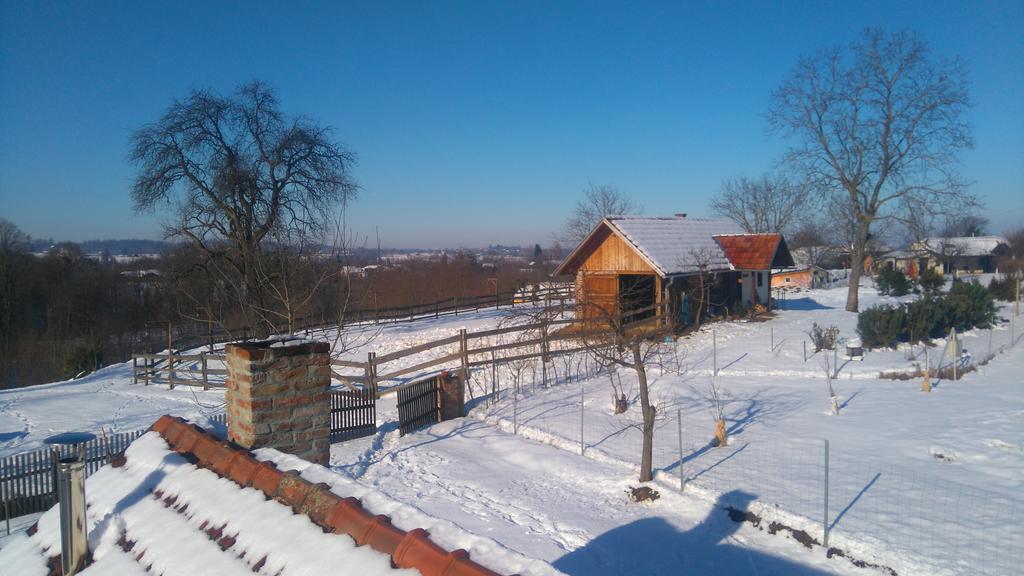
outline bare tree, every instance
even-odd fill
[[[565,224],[563,241],[573,246],[579,244],[604,217],[611,215],[626,215],[638,213],[641,208],[623,194],[615,186],[590,184],[584,191],[584,197],[578,201],[572,216]]]
[[[744,177],[725,181],[718,196],[711,200],[710,205],[712,212],[736,222],[748,233],[759,233],[778,232],[789,229],[807,216],[809,202],[812,198],[811,187],[804,183],[794,183],[784,176],[766,174],[757,179],[751,179]]]
[[[611,315],[602,310],[597,310],[591,314],[587,314],[581,338],[592,358],[605,368],[620,367],[632,370],[637,378],[642,420],[641,428],[643,439],[639,482],[647,482],[653,478],[653,438],[658,411],[651,397],[647,366],[653,363],[661,363],[661,357],[668,353],[669,344],[664,343],[663,336],[671,332],[671,327],[664,322],[665,318],[660,314],[637,321],[635,312]]]
[[[846,310],[858,311],[858,283],[862,275],[865,251],[875,223],[880,220],[905,218],[913,210],[940,209],[974,203],[956,173],[957,152],[972,145],[969,127],[962,116],[969,104],[966,74],[958,60],[943,60],[933,65],[925,42],[909,31],[886,33],[868,29],[861,40],[845,50],[836,46],[799,61],[789,78],[775,91],[768,115],[772,131],[795,140],[786,159],[817,188],[841,199],[840,204],[854,224],[851,246],[851,275]]]
[[[264,243],[277,229],[301,229],[311,238],[322,234],[331,216],[358,192],[349,172],[355,160],[353,154],[332,140],[330,130],[304,117],[286,117],[281,111],[272,89],[258,81],[242,85],[233,96],[224,97],[205,90],[195,90],[183,101],[173,102],[161,119],[136,131],[132,136],[129,158],[139,168],[131,192],[137,211],[154,211],[165,206],[176,206],[178,215],[167,226],[167,235],[187,239],[221,271],[243,305],[265,306],[258,270]]]

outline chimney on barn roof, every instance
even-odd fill
[[[687,213],[675,213],[674,216],[678,218],[685,218],[687,217]]]

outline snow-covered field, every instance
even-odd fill
[[[842,338],[855,335],[856,315],[844,311],[845,288],[799,293],[769,322],[716,323],[676,342],[674,360],[655,372],[651,386],[660,414],[655,440],[656,486],[663,498],[647,506],[628,502],[624,491],[635,482],[640,442],[637,404],[618,417],[611,413],[609,375],[554,364],[549,388],[527,371],[524,395],[509,395],[510,372],[499,369],[500,402],[470,401],[470,417],[399,438],[393,398],[378,405],[378,435],[333,446],[331,468],[352,479],[351,491],[375,491],[418,512],[495,541],[512,552],[540,559],[569,574],[729,573],[734,574],[884,573],[878,568],[857,568],[847,558],[826,558],[823,547],[805,548],[783,529],[769,535],[773,521],[823,540],[825,440],[829,440],[829,543],[857,559],[893,568],[898,574],[1013,574],[1022,549],[1024,502],[1024,343],[1012,348],[1010,323],[962,335],[975,361],[995,352],[993,361],[958,381],[938,381],[930,395],[920,391],[920,380],[880,379],[880,371],[906,371],[923,362],[923,348],[868,352],[863,361],[841,362],[836,382],[841,414],[831,416],[821,353],[803,360],[803,343],[812,323],[838,326]],[[49,434],[72,429],[120,431],[144,428],[165,412],[200,422],[223,410],[223,391],[131,385],[130,365],[111,366],[81,380],[0,392],[0,456],[35,448]],[[458,329],[494,327],[507,311],[491,311],[365,330],[348,356],[363,360],[368,350],[381,354],[455,334]],[[708,387],[713,371],[713,343],[717,345],[718,383],[731,440],[726,448],[712,448],[713,410]],[[730,521],[725,505],[761,516],[760,526]],[[491,369],[473,372],[475,394],[491,387]],[[861,308],[893,300],[862,287]],[[681,418],[684,492],[680,494],[679,414]],[[617,373],[631,396],[637,395],[628,370]],[[547,567],[516,566],[524,574],[551,573]],[[394,363],[389,369],[420,362],[416,356]],[[934,369],[941,342],[929,354]],[[1005,306],[999,315],[1009,321],[1011,311]],[[471,548],[473,542],[447,542]]]

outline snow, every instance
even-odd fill
[[[767,322],[715,323],[675,343],[676,354],[651,372],[651,388],[660,413],[655,435],[655,486],[663,497],[649,506],[627,501],[624,491],[635,484],[640,441],[635,384],[628,370],[618,374],[633,402],[625,415],[611,414],[609,376],[582,366],[584,457],[580,456],[580,382],[557,360],[548,366],[553,385],[546,389],[527,371],[524,393],[514,401],[508,392],[510,372],[498,370],[503,399],[492,406],[478,397],[491,386],[489,366],[474,372],[470,416],[399,438],[393,396],[379,402],[377,435],[332,446],[331,470],[265,449],[258,456],[298,469],[312,481],[328,483],[338,494],[359,496],[372,512],[389,514],[401,528],[425,527],[444,548],[467,548],[480,563],[521,574],[641,574],[661,572],[756,574],[881,573],[804,547],[784,533],[769,535],[766,526],[774,520],[822,540],[824,439],[830,447],[829,542],[859,559],[893,568],[900,574],[1013,574],[1022,546],[1024,463],[1024,346],[1011,347],[1011,333],[1020,341],[1023,327],[1006,304],[1000,310],[1001,321],[991,330],[974,330],[960,336],[976,362],[994,354],[991,362],[957,381],[934,381],[931,394],[920,392],[920,378],[897,380],[879,378],[882,372],[907,372],[924,363],[923,346],[867,351],[863,361],[838,361],[839,415],[831,415],[825,377],[826,353],[802,355],[812,323],[838,326],[842,340],[856,336],[856,315],[844,311],[846,288],[789,293],[783,309]],[[81,380],[0,392],[2,455],[37,447],[45,436],[67,430],[133,430],[148,426],[163,412],[180,415],[200,423],[223,408],[223,391],[131,385],[130,364],[110,367]],[[456,334],[459,329],[480,330],[508,321],[512,310],[491,311],[377,327],[365,325],[345,335],[346,358],[364,360],[370,350],[380,355]],[[723,449],[709,446],[714,428],[708,386],[713,378],[721,392],[731,444]],[[762,529],[729,520],[726,504],[761,515]],[[455,345],[389,362],[388,371],[454,350]],[[914,299],[883,297],[867,286],[861,289],[861,307]],[[678,414],[682,416],[685,492],[679,493]],[[944,342],[928,350],[933,370],[939,361]],[[16,535],[3,544],[4,550],[27,545]]]
[[[999,245],[1008,245],[1008,241],[1004,237],[994,236],[978,236],[976,237],[933,237],[927,238],[921,242],[922,248],[926,251],[943,254],[954,254],[962,256],[990,256]]]
[[[252,488],[242,488],[210,471],[198,468],[171,450],[158,434],[150,432],[136,440],[126,452],[127,463],[123,468],[104,467],[88,478],[86,487],[88,539],[95,563],[89,568],[89,575],[147,573],[138,562],[134,569],[129,566],[140,554],[148,572],[168,576],[210,573],[230,575],[252,574],[254,565],[264,559],[264,573],[287,575],[330,573],[342,564],[364,575],[416,574],[416,571],[391,569],[390,558],[367,547],[358,547],[348,535],[327,534],[309,520]],[[0,574],[36,573],[47,555],[60,554],[59,508],[54,507],[40,518],[37,533],[30,537],[20,537],[0,550]],[[223,534],[235,539],[225,550],[201,530],[205,527],[219,527]],[[152,494],[158,491],[175,502],[170,508]],[[125,554],[120,542],[134,542],[130,556]]]

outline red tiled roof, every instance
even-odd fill
[[[295,473],[281,472],[272,463],[258,461],[247,451],[238,449],[179,418],[164,415],[151,428],[160,433],[176,452],[191,454],[197,459],[197,465],[211,470],[243,487],[251,486],[261,491],[270,499],[275,499],[299,514],[304,514],[323,529],[352,536],[358,546],[367,545],[379,552],[390,555],[395,567],[417,569],[425,576],[500,576],[494,572],[472,561],[465,550],[446,551],[430,540],[426,531],[419,528],[406,532],[392,525],[389,516],[369,513],[355,497],[342,498],[332,493],[326,485],[310,483]]]
[[[714,237],[735,269],[740,270],[768,270],[772,268],[782,237],[779,233],[761,234],[720,235]]]
[[[373,514],[363,507],[359,498],[343,498],[333,493],[327,484],[312,484],[294,471],[281,471],[273,463],[258,460],[249,452],[212,435],[201,428],[176,417],[162,416],[150,428],[165,440],[170,450],[180,454],[189,462],[241,487],[254,489],[263,495],[270,504],[286,506],[295,514],[304,516],[324,532],[349,535],[358,547],[364,546],[390,557],[391,568],[418,570],[424,576],[499,576],[497,573],[474,562],[464,550],[447,551],[433,542],[425,530],[418,528],[407,531],[394,527],[389,516]],[[246,514],[238,514],[235,522],[224,523],[224,517],[213,523],[204,521],[198,526],[200,538],[212,541],[234,561],[245,557],[245,550],[239,557],[235,536],[252,528],[245,523]],[[182,494],[168,494],[158,489],[159,483],[148,484],[135,487],[134,500],[145,500],[149,496],[176,514],[171,519],[193,514],[199,519],[203,510],[189,510],[188,494],[183,503]],[[145,565],[149,560],[145,549],[141,550],[126,532],[117,543],[126,556]],[[111,464],[114,469],[132,466],[134,461],[130,448],[128,453],[116,456]],[[53,549],[42,550],[49,563],[50,574],[58,574],[60,567],[59,548],[57,558],[52,557]],[[267,558],[258,559],[248,550],[251,571],[259,572]],[[117,573],[108,562],[98,573]],[[37,532],[38,523],[29,530],[29,538]],[[114,552],[103,556],[98,562],[115,557]],[[228,533],[229,523],[235,532]],[[143,435],[142,440],[149,439],[151,435]],[[249,536],[249,546],[255,541]]]

